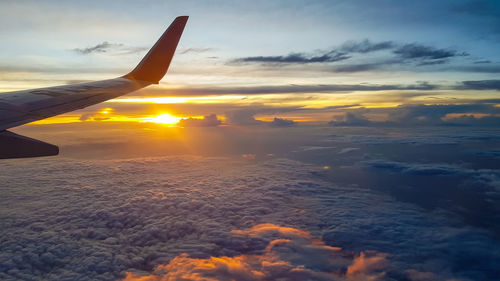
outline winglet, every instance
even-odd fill
[[[123,77],[128,79],[146,81],[157,85],[166,73],[168,69],[183,31],[188,19],[188,16],[181,16],[176,18],[156,43],[133,71]]]

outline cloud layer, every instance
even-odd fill
[[[425,277],[443,280],[489,279],[493,273],[490,262],[498,258],[495,250],[499,244],[484,232],[467,226],[441,214],[430,215],[415,205],[398,201],[380,191],[378,185],[367,188],[363,179],[370,180],[370,174],[363,171],[373,162],[350,166],[350,161],[368,152],[359,141],[350,141],[348,147],[337,146],[303,150],[315,161],[333,158],[341,168],[329,163],[330,168],[266,156],[227,158],[175,157],[99,161],[95,160],[41,159],[2,163],[3,195],[1,199],[3,227],[1,231],[0,279],[5,280],[27,279],[32,280],[112,280],[120,279],[167,280],[181,277],[214,279],[235,278],[242,280],[271,280],[281,276],[286,280],[302,279],[323,280],[420,280]],[[456,267],[466,262],[467,257],[484,261],[479,268],[471,265]],[[371,144],[381,139],[366,135]],[[411,164],[398,164],[401,169],[408,170]],[[486,179],[487,172],[477,178]]]

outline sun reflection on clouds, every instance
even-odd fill
[[[244,230],[232,230],[232,234],[249,243],[253,237],[267,242],[267,246],[263,249],[235,256],[211,256],[207,258],[192,258],[186,252],[175,257],[167,264],[159,264],[150,275],[143,275],[127,272],[123,281],[130,281],[193,280],[302,280],[343,280],[347,281],[370,280],[375,281],[384,279],[389,263],[387,254],[372,251],[362,252],[358,256],[345,252],[340,248],[326,245],[321,239],[313,237],[309,232],[297,228],[281,226],[269,223],[263,223]]]

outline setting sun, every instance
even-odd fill
[[[185,118],[173,116],[169,114],[165,113],[166,114],[161,114],[157,116],[149,117],[145,118],[142,122],[161,123],[159,124],[174,125],[176,124],[181,120]]]

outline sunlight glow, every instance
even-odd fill
[[[173,116],[169,114],[165,113],[166,114],[161,114],[157,116],[149,117],[144,118],[141,122],[147,122],[164,124],[169,125],[173,125],[177,124],[180,120],[185,119],[185,118]]]

